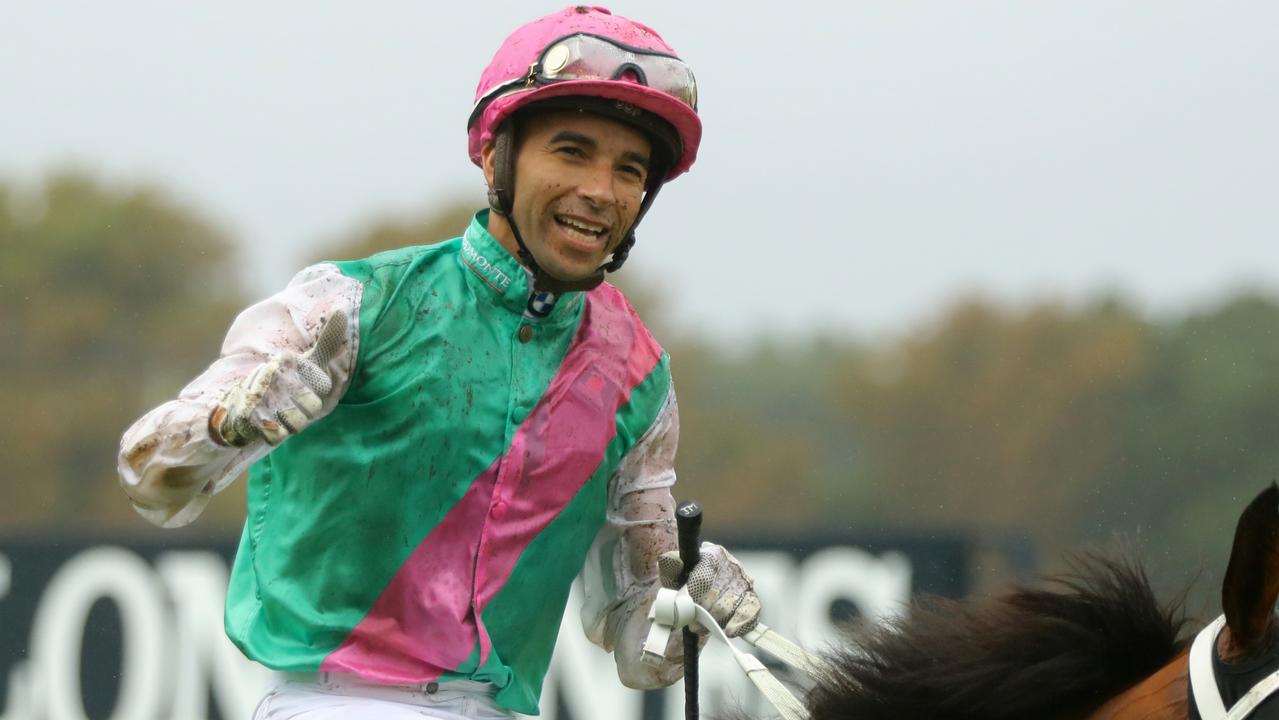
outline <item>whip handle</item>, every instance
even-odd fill
[[[679,505],[676,511],[679,555],[683,565],[679,578],[679,586],[683,585],[687,582],[688,574],[700,560],[700,532],[702,521],[702,508],[698,503],[690,501]],[[684,653],[685,720],[698,720],[699,715],[698,698],[698,635],[686,627],[683,631]]]

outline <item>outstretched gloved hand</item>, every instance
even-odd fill
[[[323,398],[333,390],[328,368],[329,361],[336,355],[346,338],[347,319],[345,313],[338,311],[332,314],[323,325],[314,346],[302,354],[287,352],[274,355],[257,367],[227,392],[210,416],[209,427],[214,440],[230,446],[242,447],[260,438],[275,446],[290,435],[299,432],[320,413]]]
[[[691,599],[709,611],[728,636],[735,637],[750,631],[758,622],[762,604],[753,588],[753,580],[742,567],[739,561],[724,548],[713,543],[703,542],[700,549],[701,559],[689,574],[687,584]],[[677,551],[669,551],[658,557],[660,580],[665,588],[678,589],[677,580],[684,566]]]

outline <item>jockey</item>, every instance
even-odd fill
[[[193,521],[211,497],[248,468],[248,511],[226,598],[225,631],[246,656],[280,673],[280,681],[259,706],[256,718],[502,718],[535,713],[571,584],[579,572],[585,583],[582,623],[589,639],[614,654],[621,682],[638,689],[669,685],[681,675],[682,645],[675,633],[663,662],[641,662],[648,612],[676,543],[672,495],[678,416],[667,356],[604,273],[619,270],[635,244],[635,229],[664,183],[687,171],[695,159],[701,132],[693,74],[654,30],[596,7],[576,6],[528,23],[508,37],[482,75],[468,126],[470,159],[483,169],[490,201],[458,239],[305,268],[284,290],[242,312],[228,332],[219,359],[172,400],[144,415],[124,435],[118,462],[122,485],[141,515],[164,527]],[[754,628],[761,608],[748,575],[724,548],[706,543],[697,575],[711,578],[695,597],[732,636]]]

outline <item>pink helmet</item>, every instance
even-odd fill
[[[691,71],[654,30],[642,24],[613,14],[598,6],[573,6],[517,28],[504,42],[481,76],[468,126],[470,158],[480,166],[482,147],[493,139],[501,122],[529,103],[554,98],[582,96],[617,101],[623,118],[638,108],[667,122],[674,129],[676,145],[665,180],[670,180],[688,170],[696,158],[702,127],[696,111],[696,85]]]

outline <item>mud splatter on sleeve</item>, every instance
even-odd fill
[[[607,522],[592,546],[583,573],[585,592],[581,620],[589,640],[614,654],[619,676],[625,686],[642,689],[668,686],[682,676],[682,645],[678,634],[673,635],[663,664],[655,666],[642,662],[642,646],[648,631],[647,613],[658,588],[657,557],[678,544],[671,487],[675,482],[674,462],[679,434],[678,409],[673,388],[651,428],[623,459],[611,481]]]
[[[330,365],[335,390],[324,399],[321,415],[331,412],[349,385],[358,351],[361,284],[341,274],[336,265],[322,264],[304,269],[279,293],[246,309],[236,318],[223,343],[220,358],[181,391],[177,399],[164,403],[135,422],[122,437],[117,466],[122,486],[141,515],[158,526],[177,527],[190,523],[200,514],[211,496],[222,489],[271,449],[262,440],[242,448],[223,447],[212,440],[207,426],[210,413],[225,393],[271,355],[287,351],[302,352],[308,348],[325,319],[338,309],[346,312],[348,319],[348,341]]]

